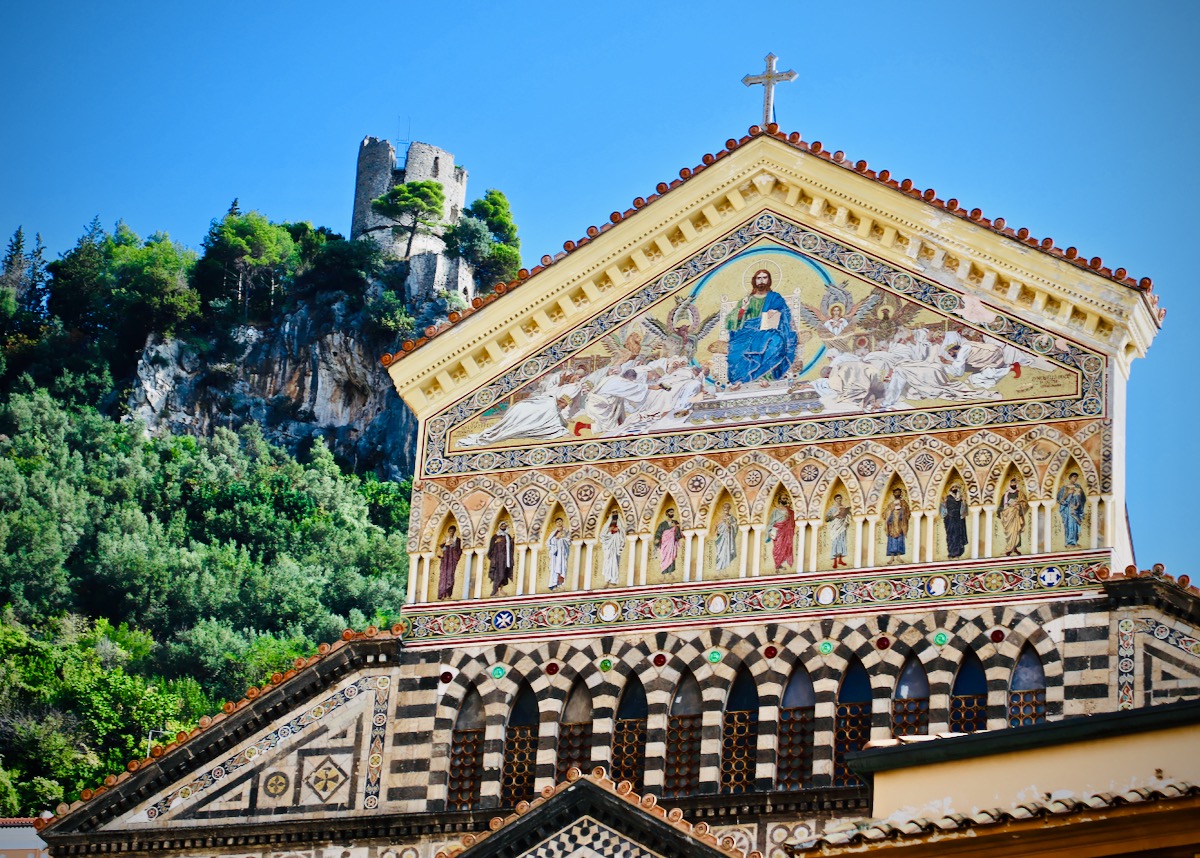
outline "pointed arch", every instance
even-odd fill
[[[593,719],[593,700],[591,692],[582,677],[577,677],[572,685],[560,717],[556,766],[557,782],[565,782],[568,770],[573,767],[585,772],[590,770],[592,757]]]
[[[599,513],[615,502],[624,520],[632,522],[636,521],[636,505],[634,499],[619,480],[591,465],[587,465],[573,472],[560,482],[560,491],[577,498],[579,489],[586,483],[594,484],[600,491],[590,502],[589,512],[583,524],[584,531],[589,532],[595,531],[601,523],[598,519]]]
[[[544,527],[547,522],[537,515],[536,510],[544,507],[547,498],[552,498],[561,504],[567,517],[570,528],[577,533],[582,530],[583,521],[578,505],[571,493],[562,491],[558,482],[544,472],[538,471],[531,471],[525,473],[512,484],[511,490],[527,506],[535,510],[527,538],[531,542],[543,539],[545,535]],[[528,500],[524,496],[532,490],[540,495],[540,499],[536,499],[531,494]]]
[[[930,689],[927,674],[921,662],[914,654],[910,653],[900,672],[892,699],[891,718],[891,730],[894,737],[929,734],[929,711]]]
[[[1050,483],[1046,493],[1054,503],[1049,513],[1052,517],[1053,546],[1065,550],[1077,550],[1091,541],[1092,529],[1097,526],[1094,517],[1088,515],[1088,497],[1095,497],[1095,489],[1090,492],[1079,479],[1081,468],[1074,456],[1066,456],[1059,467],[1056,482]]]
[[[702,723],[704,703],[700,687],[691,671],[684,667],[672,698],[668,719],[666,764],[663,788],[663,797],[680,797],[697,793],[700,783]]]
[[[960,559],[970,548],[968,522],[970,518],[970,499],[973,495],[969,482],[957,465],[952,462],[943,471],[940,482],[934,484],[935,490],[927,505],[929,509],[937,511],[938,525],[935,529],[935,558]]]
[[[862,509],[861,500],[856,501],[850,487],[855,481],[847,484],[840,475],[827,482],[824,496],[818,497],[815,518],[819,521],[817,556],[817,570],[832,570],[849,566],[849,558],[853,557],[853,542],[859,535],[855,533],[854,518],[856,511]]]
[[[866,512],[873,514],[881,513],[890,495],[890,488],[897,482],[901,485],[910,505],[918,509],[922,495],[919,478],[906,459],[893,451],[888,450],[882,467],[878,470],[866,497]]]
[[[422,481],[422,492],[438,499],[438,504],[429,516],[428,521],[436,523],[435,527],[421,529],[422,537],[418,549],[422,552],[432,551],[447,518],[452,517],[456,520],[464,546],[474,545],[475,535],[471,516],[456,494],[433,482]]]
[[[848,467],[830,452],[820,447],[807,447],[790,457],[786,463],[789,470],[801,477],[801,489],[799,494],[793,493],[793,500],[797,507],[797,514],[805,519],[816,518],[820,513],[821,501],[832,480],[842,477],[849,481],[853,478]]]
[[[539,712],[537,699],[528,681],[522,678],[510,710],[505,735],[501,789],[501,804],[509,808],[521,801],[531,801],[535,795],[534,790],[538,739]]]
[[[1010,727],[1022,726],[1044,722],[1046,717],[1046,678],[1044,668],[1036,649],[1028,642],[1022,649],[1010,675],[1008,702],[1008,722]]]
[[[965,650],[954,679],[950,700],[949,723],[951,732],[962,733],[972,733],[985,730],[987,725],[987,680],[983,665],[973,648],[968,646]]]
[[[797,661],[792,670],[780,702],[776,779],[776,788],[783,790],[798,790],[812,786],[816,693],[810,674],[801,662]]]
[[[731,475],[712,460],[704,457],[692,457],[671,472],[670,477],[673,483],[695,494],[690,483],[691,478],[698,475],[708,480],[698,494],[698,503],[694,525],[697,529],[713,518],[713,507],[719,495],[724,492],[741,516],[749,515],[749,504],[743,489]]]
[[[749,508],[749,520],[754,521],[765,521],[767,504],[775,495],[777,487],[781,484],[794,497],[803,498],[804,492],[802,485],[795,475],[786,465],[758,450],[754,450],[746,453],[733,462],[726,470],[741,484],[751,485],[748,474],[752,470],[759,471],[758,478],[760,487]]]
[[[648,705],[644,687],[635,673],[631,673],[626,682],[617,708],[613,731],[611,763],[613,780],[617,782],[624,780],[633,784],[635,793],[644,790],[645,762],[647,735]]]
[[[451,810],[469,810],[479,806],[481,794],[485,728],[486,727],[483,701],[477,689],[472,684],[459,707],[451,740],[449,774],[447,786],[447,808]]]
[[[753,791],[755,785],[755,771],[757,755],[758,734],[759,696],[753,676],[744,663],[738,670],[726,699],[722,728],[721,778],[720,789],[722,793],[737,794]]]
[[[842,677],[838,692],[835,714],[833,786],[856,786],[861,781],[849,768],[845,759],[847,754],[862,749],[870,739],[872,695],[870,678],[861,661],[855,656],[851,656]]]

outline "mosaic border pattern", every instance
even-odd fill
[[[1151,635],[1157,640],[1195,657],[1200,657],[1200,638],[1185,633],[1153,618],[1141,617],[1136,619],[1128,618],[1122,619],[1118,624],[1118,709],[1130,709],[1134,707],[1135,662],[1135,637],[1137,632]]]
[[[486,640],[493,637],[556,634],[606,634],[629,631],[662,623],[726,622],[739,623],[791,618],[812,614],[821,615],[851,610],[929,608],[970,598],[1012,599],[1099,588],[1101,581],[1096,572],[1110,560],[1107,550],[1067,559],[1052,558],[1026,563],[996,565],[973,569],[925,567],[890,570],[877,568],[863,574],[829,573],[798,578],[742,579],[654,588],[605,596],[604,591],[513,606],[503,604],[459,610],[437,605],[407,610],[402,625],[406,645]]]
[[[170,810],[179,802],[187,801],[199,795],[211,787],[224,781],[227,776],[252,763],[264,754],[349,704],[363,692],[374,690],[374,706],[364,804],[367,809],[378,808],[383,761],[382,752],[386,729],[388,700],[390,696],[390,677],[386,675],[371,675],[360,679],[314,705],[254,743],[212,767],[186,784],[168,793],[145,810],[147,820],[153,820]]]
[[[770,425],[689,430],[631,438],[595,439],[507,449],[457,452],[446,450],[451,431],[531,380],[590,345],[680,287],[696,281],[749,245],[769,239],[939,312],[953,314],[964,308],[960,294],[864,255],[861,251],[767,211],[562,337],[536,355],[428,420],[422,469],[426,478],[510,469],[580,464],[618,459],[690,454],[716,450],[750,449],[765,445],[860,439],[898,434],[1025,424],[1104,416],[1106,405],[1105,357],[998,311],[993,322],[981,328],[993,336],[1051,360],[1080,374],[1080,394],[1073,399],[973,405],[857,416],[813,417]]]

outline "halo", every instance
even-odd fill
[[[754,258],[747,266],[743,273],[742,280],[743,287],[749,292],[752,287],[751,280],[755,272],[764,268],[772,273],[772,286],[777,289],[782,285],[783,275],[781,266],[775,260]]]
[[[832,316],[834,308],[840,309],[843,315],[844,315],[846,311],[845,305],[841,302],[834,302],[829,305],[828,313]]]

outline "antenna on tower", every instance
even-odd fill
[[[408,148],[412,141],[411,132],[411,116],[405,118],[407,125],[407,130],[404,135],[395,141],[397,150],[403,150],[403,155],[398,155],[398,160],[402,159],[406,164]],[[399,136],[400,128],[403,127],[401,123],[401,118],[398,114],[397,118],[398,126],[398,138]],[[400,168],[404,164],[398,164]]]

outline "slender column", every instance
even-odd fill
[[[796,570],[798,572],[806,571],[804,566],[806,553],[808,522],[802,520],[797,522],[797,536],[796,555],[797,559]]]
[[[867,516],[858,516],[853,518],[854,524],[854,544],[852,556],[852,565],[856,568],[861,568],[863,564],[863,546],[864,526],[867,520]]]
[[[926,562],[933,562],[934,558],[936,539],[935,526],[936,528],[936,511],[931,511],[927,513],[927,528],[925,548],[925,558]]]
[[[462,599],[470,599],[470,589],[473,582],[474,564],[477,549],[469,548],[464,550],[464,554],[462,572]]]
[[[1053,521],[1052,517],[1055,504],[1049,499],[1044,502],[1044,530],[1043,553],[1050,553],[1052,549]]]
[[[739,525],[740,536],[739,567],[739,578],[746,578],[748,574],[749,548],[749,533],[751,529],[750,525]]]
[[[696,544],[695,553],[695,566],[693,570],[693,582],[699,582],[703,581],[706,540],[705,542],[706,530],[697,530],[695,533]]]
[[[432,562],[435,556],[433,552],[425,553],[422,557],[423,561],[421,579],[419,586],[419,595],[418,600],[422,602],[427,602],[431,600],[429,596]]]
[[[912,562],[920,562],[920,552],[922,541],[922,525],[924,513],[913,509],[910,525],[910,533],[912,537],[911,554],[912,558]]]
[[[483,596],[484,583],[486,576],[485,568],[486,566],[487,548],[482,547],[477,550],[477,559],[476,570],[474,578],[473,596],[476,600]]]
[[[517,554],[517,567],[516,578],[517,584],[516,591],[516,595],[523,595],[527,592],[526,587],[527,544],[518,544],[514,546]]]
[[[1100,510],[1100,497],[1094,496],[1089,499],[1090,515],[1090,548],[1096,549],[1100,547],[1100,520],[1099,516]]]
[[[569,584],[569,590],[576,591],[580,590],[580,577],[584,540],[580,539],[576,539],[571,541],[573,559],[572,560],[571,572]]]
[[[1114,548],[1116,543],[1115,532],[1116,520],[1115,516],[1116,506],[1113,502],[1112,495],[1102,495],[1103,507],[1103,544]]]
[[[1040,512],[1041,506],[1041,502],[1036,500],[1030,503],[1030,553],[1035,554],[1039,552],[1039,526],[1041,522]]]
[[[626,537],[627,543],[626,547],[627,567],[627,586],[634,586],[637,561],[637,556],[638,534],[628,534]]]
[[[813,520],[808,522],[811,531],[808,543],[808,552],[807,571],[813,572],[817,571],[817,558],[819,543],[819,529],[822,523],[818,520]],[[797,569],[800,570],[800,562],[803,558],[798,558]]]
[[[690,582],[691,578],[692,546],[694,531],[688,530],[682,532],[684,539],[684,546],[682,569],[682,581],[686,583]]]
[[[407,584],[407,596],[406,603],[411,605],[417,601],[416,594],[420,575],[421,555],[417,553],[409,553],[409,572]]]
[[[588,539],[583,541],[586,548],[586,558],[584,561],[584,572],[583,589],[587,591],[591,591],[593,586],[594,556],[595,539]]]
[[[993,551],[994,529],[994,518],[997,507],[995,504],[988,504],[983,507],[985,514],[984,553],[984,558],[990,558],[994,556]]]
[[[876,516],[867,518],[867,567],[876,567],[876,552],[877,548],[876,531],[880,519]]]
[[[980,542],[979,537],[980,516],[982,508],[977,506],[970,508],[970,559],[978,559]]]
[[[751,572],[752,577],[759,577],[761,573],[762,554],[763,546],[763,531],[766,525],[760,524],[752,525],[753,552]]]
[[[534,543],[529,546],[530,557],[527,569],[527,585],[526,592],[532,594],[537,592],[539,568],[540,556],[543,546],[539,543]]]
[[[648,573],[650,549],[653,538],[652,534],[641,534],[641,543],[640,560],[641,566],[639,578],[639,583],[643,586],[647,585],[648,577]]]

